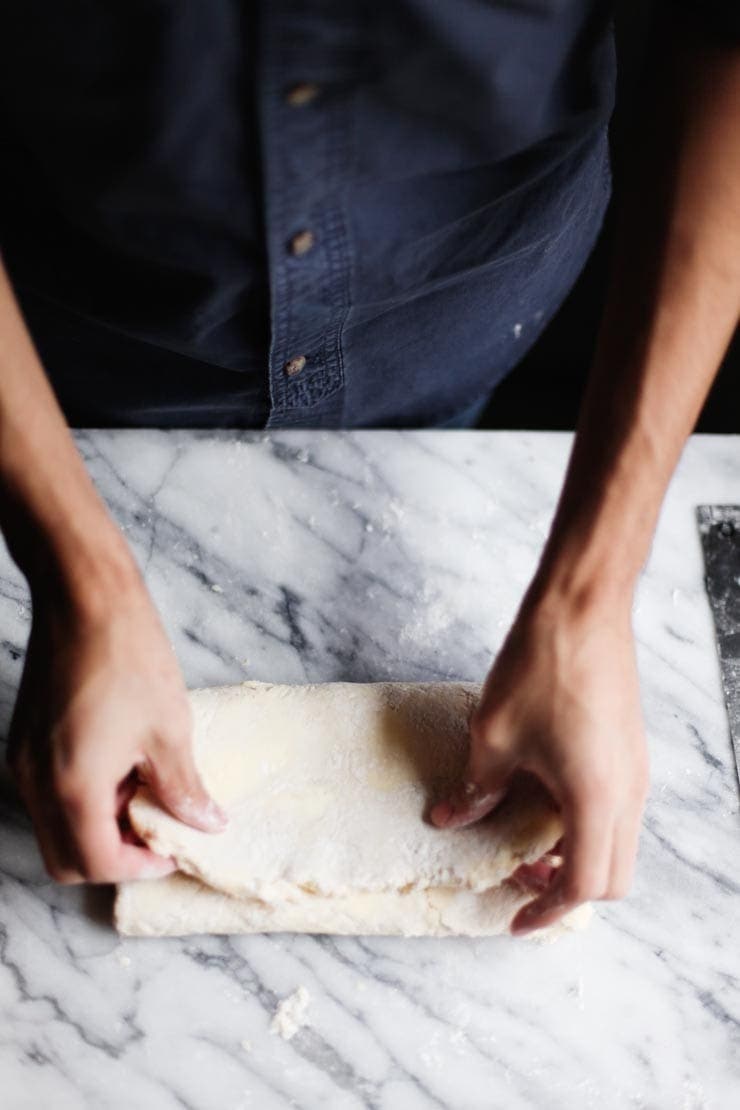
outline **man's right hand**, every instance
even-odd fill
[[[33,623],[21,685],[11,726],[8,761],[30,812],[47,869],[58,881],[112,881],[161,875],[174,866],[136,842],[125,826],[126,806],[138,780],[146,780],[162,805],[180,820],[206,831],[222,829],[225,817],[206,793],[193,763],[189,704],[178,666],[130,552],[91,482],[32,343],[5,272],[0,261],[0,524],[11,555],[29,580],[33,602]]]
[[[58,587],[34,596],[34,616],[23,676],[10,731],[8,761],[30,814],[48,873],[59,882],[107,882],[166,875],[175,865],[134,841],[125,824],[126,806],[139,781],[146,781],[162,805],[178,819],[205,831],[220,831],[226,818],[209,797],[197,773],[192,757],[190,707],[178,666],[153,605],[133,564],[115,584],[81,599]]]

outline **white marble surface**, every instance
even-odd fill
[[[26,822],[5,786],[0,805],[0,1101],[3,1110],[66,1108],[381,1108],[385,1110],[635,1107],[692,1110],[740,1106],[740,830],[737,789],[694,520],[697,502],[740,502],[740,437],[704,437],[689,443],[667,498],[653,552],[639,591],[635,620],[651,753],[652,783],[633,894],[622,903],[600,903],[590,930],[548,946],[501,938],[484,941],[252,937],[120,942],[108,924],[109,900],[102,891],[56,888],[46,881]],[[565,435],[512,433],[105,433],[83,433],[78,440],[96,480],[134,547],[191,685],[226,683],[250,677],[275,681],[481,679],[508,626],[543,541],[570,443]],[[30,621],[25,585],[5,555],[0,566],[0,730],[6,727]],[[269,1029],[279,1002],[302,986],[309,994],[304,1026],[288,1041]]]

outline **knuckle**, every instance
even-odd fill
[[[603,900],[619,900],[626,897],[629,893],[632,885],[631,880],[627,879],[618,879],[610,882],[606,892],[603,896]]]
[[[595,897],[597,893],[596,885],[589,877],[576,875],[571,877],[564,882],[563,889],[563,895],[566,903],[576,905]]]

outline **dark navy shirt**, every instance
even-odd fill
[[[4,163],[0,192],[0,233],[4,257],[46,368],[70,420],[77,423],[276,427],[454,426],[465,423],[521,356],[565,297],[592,247],[609,197],[607,134],[615,81],[610,4],[594,0],[191,0],[26,0],[2,6],[0,85]]]

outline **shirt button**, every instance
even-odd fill
[[[292,237],[289,244],[291,252],[295,256],[302,256],[312,249],[315,239],[313,232],[309,230],[303,230]]]
[[[292,358],[284,364],[284,372],[289,376],[293,376],[299,373],[304,367],[306,363],[306,357],[302,355]]]
[[[290,88],[287,92],[285,98],[286,102],[291,106],[302,106],[314,100],[318,94],[319,90],[319,86],[312,82],[299,82]]]

